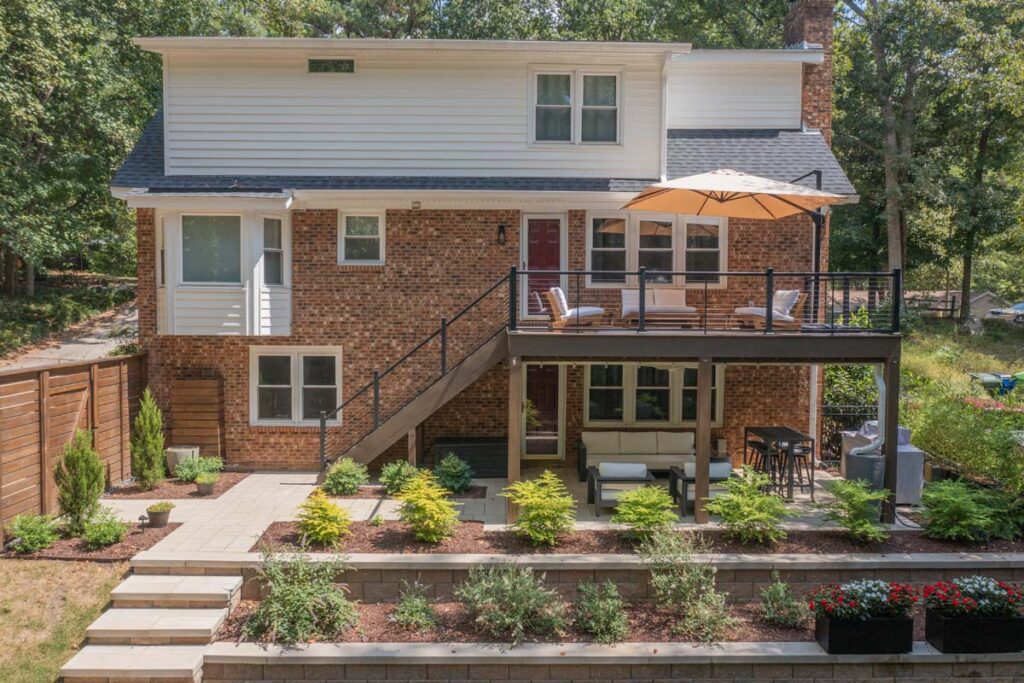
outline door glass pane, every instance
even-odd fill
[[[270,385],[287,386],[291,384],[290,376],[291,364],[291,358],[286,356],[260,356],[258,362],[258,385]]]
[[[567,74],[537,74],[537,105],[571,105],[571,76]]]
[[[526,396],[524,420],[526,437],[525,442],[525,453],[529,455],[542,455],[559,456],[559,366],[549,365],[542,366],[527,364],[526,369]]]
[[[571,141],[571,107],[538,107],[536,111],[536,141]]]
[[[302,388],[302,418],[308,420],[319,419],[321,412],[330,412],[336,408],[336,389],[332,387],[330,388]]]
[[[302,356],[303,376],[303,385],[308,386],[335,386],[335,356]]]
[[[581,127],[581,139],[586,142],[617,142],[617,109],[588,109],[584,108],[582,112]]]
[[[291,389],[287,387],[281,388],[259,387],[258,392],[258,419],[275,419],[292,420],[291,396]]]
[[[583,80],[584,91],[583,100],[583,106],[616,106],[616,77],[612,75],[584,75]]]
[[[240,216],[182,216],[182,274],[184,282],[213,283],[241,283],[240,242]]]

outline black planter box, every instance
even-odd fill
[[[820,646],[830,654],[898,654],[910,652],[913,644],[913,618],[879,618],[863,620],[836,620],[826,617],[816,617],[815,637]]]
[[[925,635],[928,643],[943,653],[993,653],[1016,652],[1024,650],[1024,617],[946,617],[932,609],[926,609]]]

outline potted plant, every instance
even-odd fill
[[[1017,588],[989,577],[973,576],[935,583],[924,588],[926,641],[943,653],[988,653],[1024,651],[1024,618],[1021,614],[1024,596]]]
[[[914,588],[906,584],[892,583],[879,580],[861,580],[838,585],[823,586],[809,596],[809,607],[816,619],[815,636],[818,644],[830,654],[897,654],[911,651],[913,640],[913,613],[918,597]]]
[[[149,521],[149,525],[154,528],[164,528],[168,523],[171,510],[175,507],[174,504],[168,501],[160,501],[147,507],[147,513]]]
[[[214,472],[202,472],[196,476],[194,481],[197,487],[198,496],[208,496],[213,494],[215,485],[219,479],[219,474]]]

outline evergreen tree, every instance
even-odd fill
[[[86,523],[99,508],[99,502],[104,490],[104,467],[92,445],[92,432],[80,429],[69,444],[64,447],[62,458],[55,468],[55,479],[58,491],[58,502],[61,512],[66,519],[67,529],[73,536],[82,534]]]
[[[165,478],[163,422],[162,414],[148,387],[144,392],[135,421],[131,440],[132,472],[140,487],[145,490],[152,490]]]

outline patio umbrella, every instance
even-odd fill
[[[847,197],[795,184],[768,179],[728,169],[721,170],[665,181],[649,186],[624,206],[623,209],[683,214],[772,220],[798,214],[812,213],[823,206],[836,204],[846,201]]]

